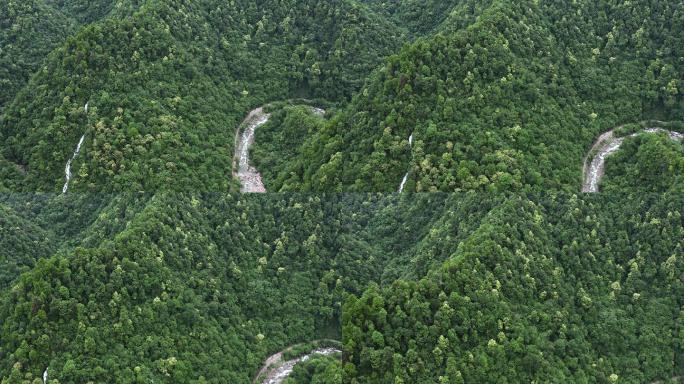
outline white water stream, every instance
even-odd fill
[[[266,191],[260,174],[256,168],[250,165],[249,156],[250,147],[254,143],[255,129],[269,122],[270,114],[264,113],[263,106],[250,112],[247,117],[241,125],[245,128],[239,134],[239,139],[237,147],[236,145],[237,170],[236,176],[241,181],[241,192],[246,193],[265,193]]]
[[[584,178],[582,192],[587,193],[598,193],[600,183],[605,171],[605,162],[606,158],[615,153],[620,149],[626,137],[617,138],[614,134],[614,129],[601,135],[589,153],[596,153],[593,158],[586,157],[584,168]],[[661,128],[648,128],[627,137],[634,137],[646,133],[650,134],[663,133],[667,133],[672,140],[680,142],[684,140],[684,134],[678,132],[668,131]]]
[[[407,183],[410,171],[406,173],[403,178],[399,188],[399,193],[403,193],[406,183]],[[414,136],[412,133],[409,138],[409,144],[411,148],[414,140]]]
[[[269,373],[267,377],[262,382],[262,384],[280,384],[291,375],[296,364],[307,361],[316,355],[325,356],[329,356],[342,352],[338,349],[332,348],[319,348],[304,356],[285,362]]]
[[[409,174],[409,172],[407,172],[404,176],[400,185],[399,189],[399,193],[403,193],[403,191],[408,180]]]
[[[72,176],[71,169],[71,165],[73,161],[79,154],[85,138],[84,134],[80,139],[74,152],[71,158],[67,162],[65,169],[65,183],[62,190],[63,194],[67,193],[70,181]]]
[[[70,181],[72,176],[71,169],[71,164],[79,154],[85,138],[85,133],[80,139],[74,152],[71,158],[67,161],[65,169],[65,183],[62,192],[63,194],[67,193]],[[84,107],[84,110],[87,116],[89,109],[89,102],[87,102]],[[45,374],[47,374],[47,370]]]

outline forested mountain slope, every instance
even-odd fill
[[[28,0],[24,1],[2,0],[0,4],[0,114],[39,67],[42,62],[51,51],[64,41],[69,34],[74,31],[74,23],[69,17],[45,4],[44,0]]]
[[[683,375],[684,357],[682,322],[684,229],[681,195],[654,196],[638,199],[616,196],[580,199],[561,195],[537,200],[512,198],[495,213],[486,218],[475,233],[453,249],[449,260],[420,281],[398,281],[383,288],[371,288],[360,297],[348,299],[343,310],[343,335],[345,346],[344,383],[393,383],[552,382],[647,383]]]
[[[75,246],[103,245],[103,241],[111,239],[114,234],[122,230],[122,226],[144,206],[145,199],[138,201],[128,198],[94,194],[70,196],[69,198],[38,194],[4,194],[0,195],[0,225],[1,239],[0,262],[4,265],[0,274],[0,286],[4,289],[8,288],[21,272],[25,272],[31,269],[39,259],[51,256],[56,252],[71,252]]]
[[[320,2],[316,1],[240,1],[227,4],[213,0],[191,1],[150,0],[130,17],[106,19],[83,28],[50,56],[43,67],[0,121],[0,131],[6,146],[5,159],[27,166],[26,190],[54,190],[62,183],[64,165],[81,137],[85,134],[84,152],[75,160],[73,187],[77,190],[147,190],[201,186],[205,190],[228,190],[234,187],[229,174],[236,124],[249,108],[265,101],[304,96],[343,99],[361,86],[366,75],[374,69],[383,57],[396,50],[401,40],[396,38],[400,33],[392,24],[370,14],[353,1]],[[86,114],[86,102],[91,107]]]
[[[287,383],[450,383],[527,382],[652,383],[684,375],[684,146],[677,133],[684,131],[684,3],[676,1],[437,0],[0,0],[0,384],[37,384],[48,368],[50,383],[251,383],[266,358],[296,344],[331,338],[345,343],[342,358],[316,357],[297,367]],[[254,107],[262,113],[249,158],[270,194],[242,194],[233,173],[237,126]],[[606,160],[599,195],[579,194],[584,166],[592,157]],[[608,131],[621,149],[591,150]],[[71,177],[67,193],[62,191],[69,158]]]
[[[6,290],[14,279],[21,273],[30,270],[37,259],[48,257],[55,251],[56,240],[53,234],[46,231],[31,221],[21,217],[10,208],[0,204],[0,290]]]
[[[229,195],[206,198],[161,195],[154,197],[119,231],[97,246],[80,248],[39,261],[34,269],[20,278],[10,290],[3,292],[1,361],[0,370],[6,382],[13,383],[39,376],[49,364],[52,377],[64,382],[161,380],[167,382],[220,382],[247,383],[266,354],[297,341],[308,341],[314,335],[339,337],[339,311],[343,292],[337,268],[338,261],[332,251],[338,248],[336,234],[340,229],[339,212],[342,207],[354,205],[304,196],[288,198],[268,197],[241,198]],[[137,199],[132,197],[129,205],[135,206]]]
[[[267,356],[291,344],[326,337],[340,337],[340,320],[345,347],[344,382],[426,382],[493,381],[505,380],[605,381],[615,374],[626,382],[646,382],[682,374],[681,305],[682,278],[682,240],[681,195],[653,195],[634,198],[622,194],[579,197],[571,195],[506,196],[468,195],[265,195],[259,196],[158,194],[154,196],[121,196],[102,200],[95,222],[82,215],[83,243],[43,257],[0,294],[0,375],[6,383],[30,382],[49,366],[52,378],[64,382],[138,381],[248,383]],[[37,223],[60,222],[57,208],[66,198],[79,200],[78,195],[45,197],[49,213],[36,208],[29,215]],[[9,234],[9,242],[31,244],[32,239]],[[341,367],[325,363],[326,377]],[[6,221],[27,220],[5,211]],[[62,212],[80,212],[74,205]],[[15,197],[11,206],[23,204]]]
[[[19,166],[6,160],[0,155],[0,192],[16,191],[21,189],[20,183],[24,175],[24,170]]]
[[[681,93],[684,10],[681,3],[655,3],[643,1],[615,4],[588,2],[530,1],[516,2],[496,1],[469,27],[418,41],[390,59],[346,109],[325,125],[302,146],[300,181],[287,189],[395,191],[406,170],[411,171],[407,189],[421,191],[556,189],[579,190],[582,159],[599,134],[624,122],[636,122],[647,119],[680,120],[684,117],[683,98]],[[413,133],[415,144],[409,147],[409,138]]]
[[[278,148],[268,144],[276,139],[265,134],[259,139],[277,150],[263,164],[274,190],[357,191],[395,191],[408,170],[406,191],[578,189],[583,158],[598,134],[622,124],[649,119],[684,120],[682,82],[683,9],[680,3],[656,3],[640,0],[627,3],[531,1],[364,2],[274,1],[220,3],[216,1],[153,0],[116,2],[53,1],[19,9],[32,23],[13,22],[7,42],[36,28],[38,48],[29,49],[24,79],[12,77],[14,92],[2,93],[10,100],[34,69],[38,72],[0,117],[3,158],[27,170],[10,184],[15,189],[55,191],[62,183],[64,165],[83,135],[83,152],[74,159],[72,189],[83,191],[181,189],[196,185],[205,190],[237,190],[229,174],[235,127],[249,109],[267,102],[300,97],[326,99],[341,108],[329,113],[329,122],[319,122],[296,132],[304,143]],[[49,56],[39,71],[39,58],[60,40],[64,24],[86,24]],[[283,130],[301,125],[302,116],[288,120]],[[56,13],[45,27],[37,15]]]
[[[409,0],[397,1],[375,0],[361,0],[373,10],[386,17],[400,27],[408,30],[410,36],[421,37],[445,30],[453,30],[462,28],[473,22],[492,2],[491,0]]]
[[[146,0],[45,0],[46,3],[68,15],[81,24],[86,24],[98,21],[106,17],[124,17],[133,13]]]
[[[663,133],[659,135],[644,135],[629,139],[620,151],[607,159],[605,181],[603,186],[604,190],[614,193],[624,192],[639,193],[663,193],[667,191],[672,191],[680,194],[684,193],[684,147],[682,142],[673,141]]]

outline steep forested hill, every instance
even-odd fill
[[[97,245],[81,247],[40,260],[32,271],[23,275],[2,294],[0,360],[0,372],[4,382],[13,383],[39,376],[49,365],[52,377],[63,382],[134,382],[138,381],[248,383],[266,354],[298,341],[309,341],[314,335],[339,338],[339,313],[345,292],[360,292],[368,278],[360,268],[360,281],[347,279],[341,272],[362,262],[367,254],[352,248],[340,254],[340,232],[351,233],[368,214],[352,207],[373,203],[373,199],[331,197],[327,199],[303,196],[281,197],[194,196],[158,195],[141,201],[139,197],[117,198],[136,213]],[[112,223],[117,211],[102,212]],[[97,223],[92,230],[103,232]],[[351,218],[350,211],[360,214]]]
[[[524,382],[550,382],[649,383],[682,375],[684,361],[683,304],[684,290],[682,195],[653,196],[641,199],[615,198],[580,199],[563,195],[531,200],[512,198],[494,213],[487,216],[476,231],[456,247],[446,263],[419,281],[397,281],[383,288],[372,287],[360,297],[348,300],[343,308],[344,370],[345,383],[419,383]]]
[[[107,17],[124,17],[133,13],[141,4],[145,3],[145,0],[119,0],[115,1],[109,0],[44,0],[46,4],[51,5],[52,7],[61,11],[65,14],[70,16],[80,24],[86,24],[101,20]]]
[[[8,288],[13,280],[22,272],[28,271],[39,259],[48,257],[59,251],[70,251],[77,245],[81,246],[91,244],[101,245],[102,241],[108,239],[124,225],[120,220],[129,217],[141,207],[131,199],[119,198],[108,195],[80,195],[67,198],[41,194],[4,194],[0,195],[0,225],[1,239],[0,262],[4,265],[0,274],[0,286],[4,289]]]
[[[24,1],[2,0],[0,4],[0,115],[32,75],[40,66],[46,55],[63,42],[70,33],[74,31],[74,23],[69,17],[45,4],[43,0],[30,0]]]
[[[0,192],[15,191],[20,190],[21,187],[20,184],[24,174],[24,170],[19,166],[6,160],[0,155]]]
[[[22,272],[29,271],[37,259],[50,256],[54,252],[56,242],[53,234],[44,230],[31,221],[20,217],[10,208],[0,204],[0,290],[6,290],[14,279]]]
[[[615,4],[603,2],[501,1],[394,2],[342,0],[333,2],[305,1],[234,2],[165,0],[111,2],[53,1],[9,6],[2,52],[10,62],[3,66],[11,91],[2,93],[6,107],[0,119],[3,158],[28,170],[14,189],[55,191],[62,182],[64,164],[84,134],[84,152],[75,160],[73,188],[80,191],[182,189],[199,185],[205,190],[236,190],[229,174],[235,127],[250,107],[295,97],[327,99],[338,107],[327,122],[297,130],[299,142],[277,148],[273,144],[276,126],[256,143],[266,142],[265,176],[275,190],[356,191],[394,191],[408,170],[406,191],[579,189],[582,160],[597,135],[618,125],[647,119],[684,120],[682,89],[683,10],[681,3],[654,3],[644,0]],[[303,117],[288,120],[283,130],[298,126]]]
[[[409,0],[397,1],[375,0],[362,0],[373,10],[386,17],[398,26],[407,30],[412,37],[422,37],[440,31],[462,28],[471,23],[482,11],[490,6],[492,0]]]
[[[299,177],[292,177],[285,189],[380,191],[396,191],[405,172],[410,171],[407,189],[421,191],[492,190],[496,191],[548,188],[578,190],[581,180],[582,161],[588,149],[599,134],[623,123],[649,119],[680,120],[684,117],[683,98],[681,93],[684,10],[681,3],[655,3],[644,1],[615,4],[581,1],[575,2],[524,1],[520,2],[494,2],[470,26],[419,40],[388,60],[346,109],[321,128],[302,146]],[[289,161],[275,179],[293,170]],[[415,145],[408,145],[411,134]]]
[[[26,189],[55,190],[63,178],[64,165],[82,135],[86,135],[83,154],[75,163],[73,188],[83,190],[133,190],[201,186],[206,190],[230,190],[232,183],[229,174],[236,125],[248,108],[266,101],[302,96],[344,99],[359,87],[381,58],[396,50],[401,40],[392,24],[370,14],[353,2],[281,1],[218,3],[212,0],[186,2],[180,1],[148,1],[130,17],[110,18],[83,28],[52,54],[0,121],[5,159],[27,166]],[[86,114],[86,102],[91,107]]]
[[[606,178],[603,186],[604,190],[616,193],[630,191],[645,193],[662,193],[668,191],[676,191],[684,194],[684,147],[681,143],[672,140],[662,133],[661,135],[644,135],[629,139],[623,149],[607,160]]]
[[[340,337],[340,321],[346,354],[342,367],[321,362],[325,377],[343,374],[344,382],[575,381],[608,381],[613,374],[625,382],[649,382],[681,374],[683,350],[680,330],[683,281],[681,262],[683,231],[681,195],[651,195],[635,198],[622,194],[579,197],[572,195],[505,196],[424,194],[407,196],[337,195],[269,195],[257,196],[165,194],[94,199],[73,194],[69,197],[44,195],[44,202],[23,217],[3,211],[4,221],[45,224],[62,222],[58,207],[79,217],[81,243],[30,260],[36,265],[17,278],[4,274],[11,287],[0,294],[0,375],[8,383],[30,382],[49,366],[52,378],[64,382],[138,381],[248,383],[266,356],[294,343],[325,337]],[[37,229],[21,234],[7,232],[10,249],[21,252],[44,233]],[[13,196],[9,206],[37,205],[34,196],[23,200]],[[52,235],[35,252],[54,250]]]
[[[322,339],[343,340],[343,356],[315,356],[295,368],[286,384],[579,382],[584,383],[653,383],[684,376],[684,21],[683,1],[501,0],[0,0],[0,384],[40,384],[47,369],[49,383],[251,383],[266,358],[281,351],[288,359]],[[271,194],[242,195],[233,171],[238,143],[253,170]],[[589,168],[597,172],[601,194],[578,194]],[[71,179],[60,196],[66,173]]]

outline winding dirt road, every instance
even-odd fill
[[[684,134],[655,127],[646,129],[625,137],[615,137],[615,131],[622,127],[618,127],[601,135],[592,147],[584,162],[582,193],[598,193],[601,180],[603,178],[605,170],[605,162],[606,158],[618,151],[621,147],[627,137],[634,137],[643,134],[649,134],[666,133],[674,141],[682,142],[684,139]]]

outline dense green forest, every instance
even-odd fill
[[[46,4],[62,12],[72,18],[79,24],[83,25],[98,21],[108,17],[117,17],[119,18],[129,16],[145,2],[144,0],[119,0],[115,1],[91,0],[44,0]]]
[[[114,2],[108,1],[60,0],[29,0],[23,1],[1,0],[0,8],[0,114],[26,84],[31,76],[38,70],[48,54],[63,43],[83,25],[100,20],[108,16],[121,17],[131,14],[137,7],[137,1],[118,1],[115,6]]]
[[[0,266],[0,289],[6,290],[10,284],[20,273],[28,271],[34,264],[36,260],[50,256],[55,250],[56,240],[52,234],[44,230],[32,222],[19,217],[14,211],[4,206],[0,206]]]
[[[227,191],[235,187],[229,173],[234,141],[234,129],[249,108],[267,101],[299,96],[344,100],[362,85],[366,76],[387,56],[401,45],[401,31],[352,1],[321,2],[317,1],[242,1],[226,3],[215,0],[191,1],[152,1],[146,2],[128,17],[109,17],[81,28],[48,56],[41,67],[0,118],[0,136],[5,143],[4,158],[27,168],[23,189],[54,191],[63,182],[63,166],[82,134],[86,135],[85,150],[74,166],[74,189],[88,191],[178,189],[201,186],[205,190]],[[85,112],[86,102],[91,108]]]
[[[44,57],[65,40],[74,29],[73,21],[66,15],[50,7],[42,1],[24,1],[2,0],[0,4],[0,114],[16,95],[26,84],[31,76],[39,67]]]
[[[578,190],[582,159],[599,134],[623,123],[655,118],[663,120],[681,120],[684,113],[682,94],[679,90],[682,74],[681,59],[684,35],[682,3],[655,3],[644,1],[615,4],[585,1],[569,2],[522,1],[518,2],[495,2],[468,27],[417,41],[389,59],[347,107],[314,135],[302,147],[300,184],[285,189],[395,191],[404,173],[410,169],[408,189],[418,191],[492,190],[501,191],[548,188]],[[413,133],[416,143],[409,147],[409,137]],[[283,173],[293,168],[289,162]]]
[[[673,191],[684,193],[684,147],[681,143],[673,141],[664,134],[659,135],[643,135],[628,139],[626,143],[619,152],[607,159],[607,175],[604,184],[604,190],[616,193],[620,191],[630,191],[634,190],[646,193]]]
[[[683,274],[684,228],[681,195],[654,195],[637,199],[603,195],[599,198],[558,195],[541,199],[509,198],[483,220],[478,229],[456,247],[445,263],[420,280],[399,280],[383,287],[372,287],[361,296],[347,301],[343,310],[343,333],[345,348],[344,377],[348,383],[591,382],[649,383],[682,375],[684,364]]]
[[[401,28],[406,30],[410,37],[417,38],[428,36],[433,33],[448,30],[463,28],[473,22],[481,12],[492,4],[492,0],[406,0],[398,1],[376,0],[361,0],[374,11],[388,18]]]
[[[10,162],[6,160],[0,156],[0,192],[6,192],[19,190],[20,186],[21,180],[25,171],[22,167],[16,164]]]
[[[252,149],[251,156],[256,167],[261,173],[267,190],[280,192],[297,191],[302,182],[304,167],[300,159],[314,154],[302,145],[310,136],[318,132],[326,122],[321,117],[314,114],[308,105],[290,105],[280,106],[276,105],[271,117],[267,123],[259,128],[255,134],[255,144]]]
[[[340,366],[340,361],[337,357],[326,356],[322,357],[315,357],[305,362],[295,365],[292,375],[285,380],[283,384],[329,384],[342,383],[342,376]]]
[[[230,177],[236,126],[250,108],[279,100],[308,97],[334,107],[326,122],[312,122],[302,114],[281,117],[259,136],[254,153],[268,183],[274,191],[395,191],[408,170],[407,191],[428,191],[578,189],[583,156],[599,134],[621,124],[649,119],[684,120],[681,55],[684,37],[684,9],[680,3],[639,0],[623,3],[580,1],[560,3],[553,1],[382,1],[374,0],[221,2],[217,0],[187,1],[179,0],[119,1],[36,0],[26,3],[5,2],[0,55],[3,87],[0,116],[0,152],[5,160],[26,170],[2,185],[6,190],[54,191],[62,185],[64,165],[81,136],[85,135],[84,151],[73,163],[72,191],[153,191],[157,189],[235,191],[238,183]],[[287,145],[278,144],[287,132],[296,132]]]
[[[344,361],[317,358],[297,368],[291,379],[295,382],[325,382],[326,378],[342,377],[345,382],[455,382],[542,381],[609,382],[614,374],[623,382],[648,382],[680,375],[684,357],[681,311],[684,276],[680,259],[684,249],[683,196],[676,194],[603,194],[580,197],[569,194],[514,196],[477,194],[347,195],[183,195],[162,193],[154,195],[11,195],[3,198],[4,264],[16,266],[4,271],[2,278],[11,285],[0,294],[0,375],[6,383],[31,382],[49,366],[52,378],[62,383],[77,382],[222,382],[248,383],[266,356],[293,344],[319,338],[343,338]],[[66,226],[61,211],[80,218]]]
[[[684,375],[684,142],[673,133],[684,133],[684,3],[680,1],[499,0],[0,0],[0,384],[40,384],[47,368],[49,383],[253,383],[266,358],[282,351],[286,359],[302,356],[323,338],[343,345],[339,356],[314,356],[295,366],[285,384],[580,382],[584,383],[655,383]],[[265,111],[246,152],[269,194],[240,194],[236,151],[253,121],[244,118],[258,106]],[[622,146],[606,157],[598,194],[579,194],[599,136],[612,130]],[[635,134],[654,125],[673,132]],[[71,171],[67,192],[60,195],[66,176]]]
[[[339,313],[344,292],[360,292],[363,287],[355,280],[346,281],[338,272],[362,262],[367,254],[351,249],[338,256],[331,253],[341,248],[337,235],[346,227],[353,228],[365,215],[353,219],[343,212],[359,204],[373,204],[373,200],[344,203],[308,196],[243,198],[231,195],[209,197],[170,195],[114,197],[92,225],[83,227],[84,245],[35,260],[35,267],[20,277],[2,294],[0,368],[4,382],[14,383],[38,377],[49,364],[53,378],[66,382],[146,382],[160,380],[168,382],[248,382],[266,355],[293,343],[309,340],[312,335],[339,338]],[[61,220],[52,213],[36,212],[36,221]],[[94,197],[71,195],[83,204]],[[91,211],[91,206],[84,205],[69,212]],[[31,239],[20,237],[15,242],[23,244]],[[367,279],[362,269],[358,280]]]

